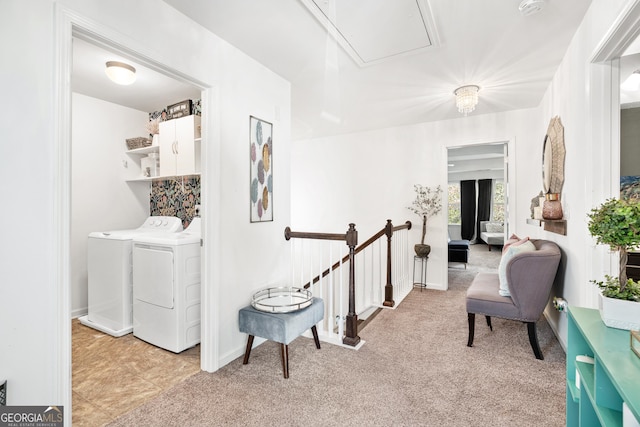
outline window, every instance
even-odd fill
[[[493,189],[492,214],[492,220],[496,221],[505,222],[505,189],[504,182],[496,180],[495,179]]]
[[[494,180],[493,183],[492,193],[491,220],[498,222],[505,222],[505,188],[504,181],[500,180]],[[461,225],[461,212],[460,189],[460,183],[450,183],[448,186],[448,223],[450,224]]]
[[[460,187],[460,183],[452,183],[448,185],[448,223],[460,225],[461,223],[461,218]]]

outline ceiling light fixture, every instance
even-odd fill
[[[458,109],[458,111],[466,116],[473,111],[478,103],[478,92],[480,87],[476,85],[466,85],[458,88],[453,92],[456,97],[456,106]]]
[[[107,61],[106,64],[106,73],[109,78],[114,82],[121,85],[129,85],[133,83],[136,79],[136,69],[132,66],[128,64],[122,62],[114,61]]]
[[[625,90],[626,91],[636,91],[640,89],[640,69],[638,69],[633,72],[621,85],[621,89]]]

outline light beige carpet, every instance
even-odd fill
[[[384,310],[359,334],[366,344],[358,351],[325,344],[318,351],[311,339],[300,337],[290,345],[290,379],[283,379],[278,344],[268,342],[253,350],[249,365],[242,365],[241,357],[214,373],[199,372],[151,401],[117,419],[112,426],[401,426],[563,426],[565,422],[565,354],[543,317],[538,323],[538,334],[545,361],[535,359],[528,341],[526,326],[518,322],[493,319],[494,331],[490,332],[482,318],[477,319],[474,348],[467,348],[467,320],[464,297],[466,289],[476,272],[497,267],[500,254],[496,249],[486,253],[486,245],[475,245],[472,250],[470,267],[466,270],[455,264],[449,269],[450,287],[449,291],[415,290],[394,310]]]

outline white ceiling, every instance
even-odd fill
[[[536,107],[540,101],[590,3],[590,0],[546,0],[545,8],[537,14],[523,17],[518,10],[519,0],[351,0],[347,3],[334,0],[163,0],[291,82],[292,100],[292,138],[296,139],[323,136],[461,117],[455,107],[453,89],[465,84],[480,85],[480,101],[473,115]],[[200,98],[200,91],[121,56],[78,39],[74,39],[74,65],[72,83],[74,91],[144,111],[153,111],[188,98]],[[132,86],[118,86],[107,80],[103,64],[109,60],[119,60],[130,63],[138,70],[138,80]],[[331,34],[337,32],[365,59],[357,63]],[[629,55],[634,59],[621,62],[623,73],[639,68],[638,55]],[[313,6],[339,29],[329,29],[306,6]],[[630,48],[627,54],[639,52]]]
[[[460,147],[452,147],[448,149],[448,167],[449,181],[457,181],[459,177],[465,174],[470,173],[484,172],[496,176],[502,177],[504,173],[505,156],[504,149],[504,142],[498,143],[473,145]]]
[[[200,90],[191,86],[148,68],[119,54],[77,38],[73,38],[73,66],[71,82],[72,91],[146,112],[158,111],[169,105],[188,99],[197,99],[201,97]],[[105,72],[107,61],[118,61],[127,63],[133,66],[136,70],[137,79],[131,86],[122,86],[112,82],[107,76]]]
[[[342,48],[359,66],[366,66],[382,62],[399,56],[417,53],[438,45],[437,33],[427,1],[421,0],[356,0],[346,1],[300,0],[323,26],[328,33],[333,35]],[[379,31],[382,27],[386,31]],[[387,34],[393,34],[392,38]]]
[[[533,107],[538,105],[589,5],[590,0],[547,0],[545,8],[538,14],[523,17],[518,9],[520,0],[418,0],[429,6],[438,36],[439,46],[366,67],[359,67],[334,40],[301,0],[163,0],[175,8],[245,52],[292,83],[292,134],[294,139],[334,134],[461,117],[454,105],[453,89],[465,84],[480,85],[480,102],[474,115]],[[366,16],[375,15],[382,6],[396,5],[396,0],[351,0],[352,11]],[[391,40],[404,35],[401,21],[393,28],[361,20],[359,31],[374,30]],[[336,12],[341,11],[338,0],[316,0],[320,4],[337,3]]]

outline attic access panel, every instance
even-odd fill
[[[400,56],[417,53],[429,48],[437,46],[437,35],[428,0],[311,0],[300,0],[311,12],[359,66],[366,66],[385,61]]]

